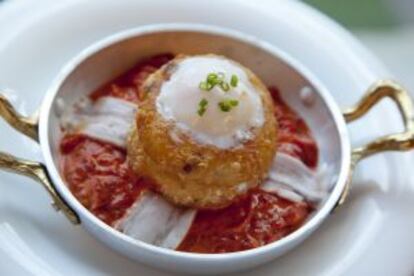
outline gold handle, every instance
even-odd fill
[[[379,138],[363,146],[357,148],[352,151],[351,173],[358,162],[363,159],[377,153],[387,151],[406,151],[414,148],[414,128],[413,105],[412,101],[407,91],[399,85],[393,81],[388,80],[384,80],[376,83],[370,88],[366,94],[355,106],[348,109],[343,112],[346,121],[351,122],[363,116],[378,102],[382,99],[387,97],[393,100],[396,104],[400,112],[404,125],[404,131],[400,133],[387,135]],[[339,206],[344,202],[348,194],[350,186],[350,178],[347,184],[338,203]]]
[[[21,159],[0,151],[0,169],[27,176],[42,184],[42,186],[46,189],[53,199],[52,205],[57,211],[61,210],[70,221],[74,224],[79,224],[80,220],[76,213],[72,210],[58,194],[48,175],[47,171],[44,165],[40,163]],[[27,117],[22,116],[14,109],[10,103],[4,96],[0,94],[0,116],[4,118],[13,128],[38,142],[38,121],[37,116]]]
[[[387,151],[406,151],[412,149],[414,146],[414,129],[413,106],[412,101],[407,91],[393,81],[380,81],[370,88],[368,92],[356,106],[344,111],[344,116],[347,122],[351,122],[359,118],[368,112],[377,102],[386,97],[388,97],[395,102],[401,114],[405,130],[401,133],[388,135],[380,138],[362,147],[354,149],[352,153],[353,157],[357,161],[376,153]]]
[[[8,123],[10,125],[18,131],[22,133],[36,141],[38,141],[38,117],[36,113],[34,116],[28,117],[21,116],[13,107],[10,103],[4,96],[0,94],[0,114]]]

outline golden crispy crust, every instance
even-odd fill
[[[265,122],[263,126],[252,130],[255,137],[241,145],[233,148],[224,150],[208,145],[200,145],[185,134],[174,128],[174,122],[166,121],[156,110],[155,102],[163,82],[169,78],[183,56],[171,61],[149,77],[141,88],[146,94],[144,101],[140,103],[136,117],[136,127],[132,132],[128,144],[128,156],[133,169],[138,173],[154,180],[159,191],[169,200],[176,204],[196,208],[213,209],[227,206],[251,189],[258,186],[266,175],[268,171],[276,151],[277,124],[274,116],[272,100],[268,91],[262,83],[253,73],[246,69],[250,79],[259,89],[265,112]],[[172,138],[171,132],[176,137]]]

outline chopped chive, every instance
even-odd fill
[[[225,112],[229,112],[231,108],[231,106],[227,103],[229,102],[223,101],[221,102],[219,102],[218,105],[221,110],[221,111]]]
[[[207,81],[208,83],[212,83],[216,81],[218,79],[218,75],[215,73],[209,73],[207,77]]]
[[[238,78],[237,76],[233,74],[231,78],[230,83],[226,82],[225,78],[225,74],[222,72],[215,73],[213,72],[208,74],[205,81],[201,81],[199,85],[200,90],[208,91],[212,90],[216,85],[220,86],[220,87],[224,92],[228,92],[231,88],[232,87],[236,87],[238,83]]]
[[[200,117],[203,116],[207,109],[208,102],[204,97],[201,101],[200,99],[199,105],[198,103],[199,107],[199,108],[197,112]]]
[[[229,104],[233,107],[236,107],[238,104],[239,103],[238,100],[229,100]]]
[[[214,87],[215,86],[211,83],[209,83],[207,82],[206,86],[206,90],[209,91],[213,89]]]
[[[238,106],[239,102],[238,100],[232,99],[229,99],[222,101],[218,103],[218,105],[221,111],[225,112],[229,112],[232,108]]]
[[[203,116],[206,111],[206,109],[200,108],[197,112],[200,117]]]
[[[230,90],[230,87],[228,83],[227,82],[223,82],[219,84],[221,85],[220,86],[222,90],[226,92]]]
[[[200,99],[199,106],[202,107],[206,107],[208,105],[208,101],[204,98],[201,100]]]
[[[203,81],[201,81],[199,85],[199,88],[202,90],[207,91],[208,89],[208,83]]]
[[[232,75],[230,83],[232,87],[237,87],[238,81],[238,77],[236,75]]]

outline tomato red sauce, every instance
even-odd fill
[[[125,150],[116,147],[110,144],[98,141],[82,135],[66,135],[61,142],[60,147],[63,156],[61,166],[65,178],[68,184],[70,189],[77,199],[88,209],[107,224],[110,224],[120,218],[136,199],[142,190],[149,186],[147,181],[133,174],[127,163]]]
[[[305,203],[293,203],[277,196],[263,191],[258,190],[253,192],[245,199],[224,209],[215,211],[199,211],[186,237],[177,250],[190,252],[207,253],[222,253],[240,251],[255,248],[276,241],[290,233],[299,227],[306,218],[311,210],[310,206]]]
[[[96,100],[104,96],[110,96],[120,98],[128,101],[137,102],[142,99],[142,95],[140,95],[138,89],[149,75],[156,71],[159,68],[170,60],[174,58],[174,55],[170,54],[160,54],[144,60],[138,62],[134,67],[124,74],[104,85],[100,88],[93,92],[90,96],[91,100]]]
[[[310,168],[315,168],[318,161],[318,150],[317,145],[308,128],[304,120],[297,115],[291,108],[284,103],[277,88],[273,87],[268,87],[269,90],[272,96],[275,106],[275,116],[277,119],[279,126],[278,138],[279,146],[278,150],[285,153],[298,158]]]
[[[219,253],[239,251],[255,248],[277,240],[287,235],[301,226],[312,211],[312,206],[305,202],[295,203],[270,193],[259,190],[255,190],[239,201],[224,209],[211,211],[198,211],[196,217],[185,238],[177,249],[181,251],[205,253]],[[127,212],[143,190],[152,188],[149,181],[133,173],[128,165],[126,151],[111,144],[78,134],[67,134],[62,140],[60,146],[62,155],[61,170],[70,189],[77,199],[88,209],[107,224],[112,225]],[[275,106],[275,113],[279,126],[279,151],[289,154],[299,159],[310,168],[314,168],[317,164],[318,158],[318,151],[316,143],[304,121],[283,102],[276,88],[269,87]],[[133,102],[138,102],[142,98],[138,88],[148,76],[175,56],[169,54],[163,54],[141,61],[126,73],[101,87],[90,95],[92,101],[104,96],[116,97]]]

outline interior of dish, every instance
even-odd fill
[[[329,109],[311,84],[282,60],[249,45],[218,35],[182,32],[172,36],[167,32],[141,37],[139,42],[133,39],[127,40],[106,49],[91,58],[72,73],[62,87],[56,100],[55,115],[51,122],[56,132],[52,134],[55,158],[63,178],[74,195],[84,206],[105,223],[134,238],[159,246],[182,251],[202,253],[223,253],[252,249],[279,240],[299,228],[320,208],[328,197],[340,167],[340,139]],[[212,53],[224,55],[239,62],[256,73],[268,87],[275,110],[274,115],[279,126],[277,154],[282,157],[278,164],[300,163],[305,173],[294,175],[281,185],[269,186],[264,182],[227,206],[213,210],[195,209],[175,205],[159,196],[152,180],[132,170],[128,161],[126,147],[124,143],[126,118],[134,117],[134,107],[142,98],[139,88],[149,76],[180,53],[191,54]],[[66,116],[68,109],[76,113],[101,122],[111,122],[121,128],[108,136],[99,129],[96,136],[96,127],[73,131],[73,119]],[[162,49],[152,52],[149,46],[163,39]],[[220,47],[211,42],[206,47],[202,41],[220,40]],[[100,66],[112,59],[117,61],[111,66]],[[288,185],[292,179],[312,184],[299,183]],[[179,42],[172,45],[172,40]]]

